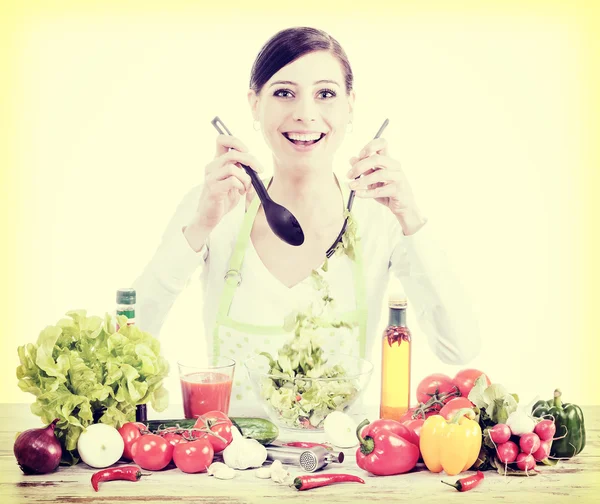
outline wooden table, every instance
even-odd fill
[[[134,503],[139,502],[164,504],[170,502],[224,503],[230,504],[252,502],[268,503],[301,502],[309,501],[330,504],[346,502],[432,502],[455,503],[512,502],[523,501],[527,503],[600,502],[600,406],[583,408],[587,430],[587,445],[583,452],[576,458],[553,467],[540,466],[541,474],[531,477],[504,477],[493,471],[486,472],[484,483],[464,495],[440,483],[440,479],[452,482],[459,478],[430,473],[421,463],[412,473],[397,476],[381,477],[370,476],[356,466],[353,456],[354,450],[346,450],[347,457],[343,464],[336,467],[329,466],[325,471],[353,473],[363,477],[366,485],[347,483],[301,492],[286,485],[256,478],[254,470],[238,471],[234,480],[218,480],[205,474],[186,475],[175,468],[153,473],[138,482],[115,481],[101,484],[99,493],[94,492],[89,480],[95,470],[81,463],[73,467],[61,467],[54,473],[38,476],[24,476],[17,465],[13,453],[13,445],[16,432],[40,426],[39,419],[30,413],[28,405],[0,405],[0,504],[25,503]],[[281,439],[299,439],[298,435],[282,431]],[[309,439],[323,441],[322,436],[313,435]],[[292,469],[292,474],[303,474],[300,470]],[[170,412],[162,413],[160,418],[167,418]]]

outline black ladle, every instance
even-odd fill
[[[249,176],[264,209],[267,222],[275,235],[288,244],[294,246],[302,245],[304,241],[304,234],[298,221],[290,211],[281,205],[273,201],[267,191],[263,183],[254,170],[247,165],[241,164],[241,165]],[[211,122],[220,134],[232,135],[217,115]]]

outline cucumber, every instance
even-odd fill
[[[276,440],[279,435],[279,429],[274,423],[269,420],[261,418],[243,417],[230,417],[230,419],[234,425],[238,428],[244,437],[248,437],[256,440],[263,445],[267,445]]]
[[[160,429],[178,427],[182,429],[189,429],[193,427],[196,423],[196,419],[168,419],[166,420],[151,420],[144,423],[148,426],[148,430],[154,433]]]
[[[241,433],[245,437],[255,439],[263,445],[267,445],[274,441],[279,435],[279,430],[277,426],[269,420],[263,418],[245,417],[229,417],[233,424]],[[146,423],[150,432],[156,432],[157,430],[172,427],[179,427],[183,429],[191,429],[195,424],[197,419],[170,419],[166,420],[151,420]]]

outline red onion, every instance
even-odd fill
[[[31,429],[27,430],[20,434],[16,440],[14,446],[14,452],[18,465],[25,474],[44,474],[54,471],[58,466],[60,462],[62,454],[62,450],[61,445],[54,432],[56,424],[60,419],[56,419],[45,428]]]

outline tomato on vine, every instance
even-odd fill
[[[192,437],[199,438],[204,438],[208,440],[212,446],[215,453],[220,453],[232,442],[233,436],[231,431],[234,427],[228,416],[219,411],[211,411],[199,417],[194,425],[194,429],[208,429],[223,439],[209,433],[194,432]]]
[[[165,468],[171,462],[173,453],[174,446],[168,441],[159,435],[153,434],[145,434],[135,441],[131,449],[133,461],[143,469],[157,471]]]
[[[173,451],[173,460],[176,466],[182,471],[186,473],[194,473],[205,472],[212,463],[214,455],[213,447],[207,438],[203,438],[185,442],[185,441],[176,445]]]

